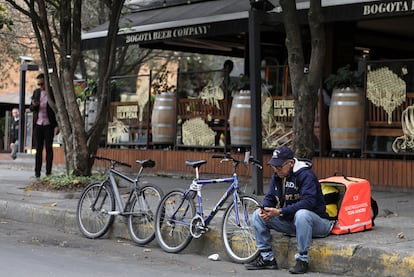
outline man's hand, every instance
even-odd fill
[[[281,210],[276,208],[268,207],[264,207],[264,208],[259,210],[259,215],[263,220],[267,221],[271,219],[273,217],[277,217],[281,215]]]

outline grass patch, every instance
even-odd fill
[[[51,175],[52,176],[47,176],[34,180],[25,190],[50,191],[68,192],[77,191],[82,191],[86,186],[92,182],[104,180],[106,174],[102,173],[98,173],[91,176],[79,176],[64,174],[60,174],[55,176]]]

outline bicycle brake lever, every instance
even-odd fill
[[[251,157],[249,159],[250,164],[251,163],[260,169],[263,169],[263,167],[259,161],[254,159],[255,158]]]

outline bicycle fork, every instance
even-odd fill
[[[240,203],[242,209],[241,210],[243,214],[242,215],[246,224],[245,224],[248,228],[250,227],[250,223],[249,216],[246,205],[245,204],[237,191],[236,190],[233,194],[234,210],[235,214],[236,224],[239,228],[242,228],[243,227],[241,223],[241,218],[238,207],[239,203]]]
[[[106,190],[105,186],[105,182],[102,182],[102,183],[99,188],[98,192],[95,198],[95,199],[91,205],[90,208],[92,211],[98,211],[102,213],[105,213],[110,214],[110,211],[107,211],[103,209],[103,205],[105,204],[108,194],[104,192],[104,196],[98,206],[98,201],[102,192],[102,190]]]

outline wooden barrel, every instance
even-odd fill
[[[360,150],[362,146],[364,115],[364,100],[362,91],[358,90],[345,89],[339,90],[337,89],[333,91],[329,114],[329,123],[332,151],[339,151]]]
[[[229,119],[230,131],[231,145],[251,145],[251,98],[250,91],[242,91],[238,94],[234,95],[230,111]]]
[[[152,112],[151,124],[152,132],[152,142],[156,144],[173,144],[175,140],[176,128],[176,95],[169,93],[163,93],[156,95]]]

